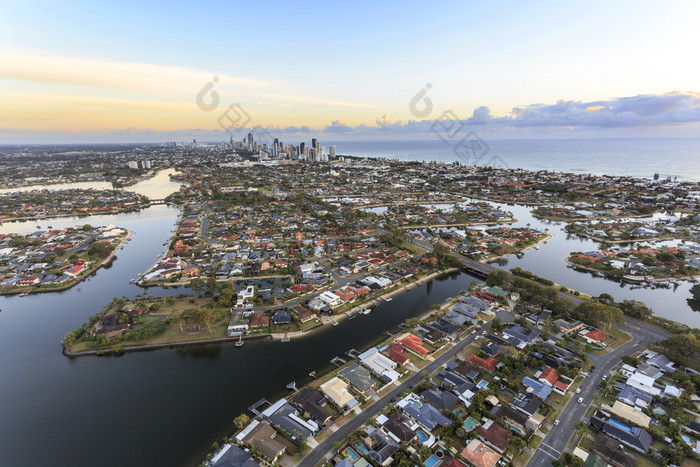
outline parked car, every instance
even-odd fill
[[[554,424],[555,426],[559,424],[560,422],[559,418],[558,420],[557,418],[554,422]]]
[[[583,402],[583,398],[581,397],[579,397],[578,400],[579,403],[582,403]]]
[[[579,394],[581,391],[580,387],[579,389],[578,387],[575,392],[577,394]]]

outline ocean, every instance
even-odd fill
[[[575,139],[529,140],[485,140],[473,150],[462,151],[467,156],[459,156],[455,150],[457,141],[444,142],[436,135],[434,139],[413,141],[349,141],[323,142],[326,147],[335,143],[337,154],[365,157],[383,157],[411,161],[437,161],[450,162],[457,161],[479,165],[497,165],[503,167],[566,172],[643,177],[651,177],[658,172],[663,179],[668,176],[683,179],[700,180],[700,139]]]

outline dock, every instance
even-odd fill
[[[296,382],[294,381],[293,381],[286,385],[287,389],[288,389],[294,392],[297,392],[298,390],[296,386]]]
[[[352,359],[356,358],[359,354],[359,352],[355,349],[354,348],[345,352],[345,355]]]
[[[266,405],[270,405],[270,403],[264,398],[263,398],[258,401],[252,405],[248,407],[248,410],[257,416],[260,416],[260,412],[258,409],[262,406]]]
[[[341,358],[336,356],[330,362],[337,366],[341,366],[347,363],[347,361]]]

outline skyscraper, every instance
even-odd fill
[[[331,145],[329,149],[331,159],[335,159],[336,157],[336,149],[335,145]]]
[[[301,142],[299,148],[299,152],[302,157],[305,153],[305,143],[303,142]]]

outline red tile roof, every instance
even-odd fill
[[[489,371],[494,371],[500,362],[500,361],[492,357],[490,357],[483,359],[474,354],[473,354],[468,357],[469,361]]]
[[[585,334],[584,337],[599,342],[603,341],[609,337],[609,334],[606,333],[597,329],[595,329]]]

